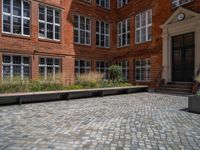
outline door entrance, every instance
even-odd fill
[[[172,81],[187,82],[191,82],[193,81],[194,73],[194,56],[195,42],[195,38],[194,33],[189,33],[185,34],[172,37]]]

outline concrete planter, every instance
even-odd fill
[[[194,95],[196,96],[190,96],[188,100],[188,109],[190,112],[199,113],[200,113],[200,96],[198,96]]]
[[[0,105],[20,104],[38,102],[55,101],[62,100],[66,100],[82,98],[91,97],[96,97],[101,96],[99,97],[111,95],[126,94],[130,93],[147,92],[148,90],[148,86],[130,86],[128,87],[123,87],[103,88],[92,89],[74,90],[57,91],[41,92],[24,93],[4,94],[0,94]]]

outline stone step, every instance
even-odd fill
[[[180,92],[184,92],[191,93],[192,92],[192,88],[176,88],[164,87],[160,87],[160,90],[167,91],[171,91],[171,92],[175,91]]]
[[[172,94],[178,95],[182,95],[186,96],[193,95],[192,92],[188,92],[178,91],[168,91],[159,89],[159,90],[156,91],[159,93]]]
[[[170,84],[172,85],[168,84],[167,85],[163,85],[163,87],[170,88],[178,88],[183,89],[181,88],[188,89],[192,89],[192,86],[190,85],[176,85]]]
[[[194,84],[190,82],[168,82],[167,85],[174,85],[187,86],[192,86]]]

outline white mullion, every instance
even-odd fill
[[[21,55],[21,65],[20,63],[21,67],[21,80],[25,79],[24,78],[24,70],[23,57]]]
[[[45,61],[44,64],[45,62],[44,67],[44,76],[46,81],[47,79],[47,62],[45,57],[44,60]]]
[[[53,58],[52,57],[53,61],[53,67],[52,65],[53,69],[53,78],[55,81],[55,75],[56,77],[55,72],[55,66],[56,68],[55,63],[55,59]]]
[[[13,80],[13,56],[10,56],[11,61],[10,68],[10,79]]]

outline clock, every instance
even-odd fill
[[[177,17],[178,21],[180,21],[184,20],[185,16],[185,14],[184,13],[180,13],[180,15],[179,13]]]

